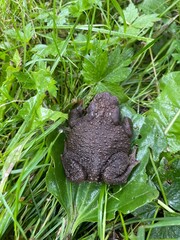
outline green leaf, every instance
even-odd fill
[[[126,9],[124,10],[124,14],[126,21],[128,25],[132,24],[135,20],[136,19],[137,19],[139,15],[138,10],[132,2],[130,2],[130,3]]]
[[[123,188],[119,188],[115,194],[111,196],[108,200],[107,207],[107,218],[110,219],[114,218],[114,213],[118,210],[125,214],[129,213],[146,204],[150,202],[158,197],[158,192],[154,186],[149,182],[146,174],[138,174],[134,179],[126,184]]]
[[[55,121],[59,119],[60,117],[64,122],[67,118],[67,114],[57,111],[54,111],[50,109],[45,108],[41,106],[43,98],[44,97],[38,94],[33,97],[32,97],[25,102],[19,112],[19,116],[20,116],[24,119],[26,119],[29,115],[29,114],[33,112],[32,117],[32,128],[36,128],[36,127],[41,125],[45,122],[50,120]]]
[[[160,14],[164,12],[168,7],[167,2],[166,0],[144,0],[140,6],[140,7],[143,11],[145,14],[154,13]]]
[[[161,178],[161,180],[163,183],[164,188],[168,202],[169,206],[178,211],[180,211],[180,200],[179,202],[180,196],[180,190],[179,192],[180,186],[180,166],[179,155],[176,159],[175,156],[170,156],[170,157],[165,155],[158,170]]]
[[[156,239],[154,240],[159,239],[157,240],[162,239],[169,239],[178,240],[180,235],[180,226],[169,226],[168,225],[170,225],[170,224],[169,220],[166,225],[167,225],[168,226],[160,227],[157,227],[152,229],[150,236],[150,239]],[[176,218],[172,219],[174,218],[171,219],[171,224],[172,224],[175,219]],[[177,220],[180,221],[180,219]],[[164,222],[166,222],[165,220]]]
[[[34,79],[35,85],[36,83],[36,88],[39,93],[45,93],[46,91],[50,92],[48,93],[54,97],[56,97],[57,91],[56,82],[52,77],[50,71],[43,69],[40,70],[36,72],[32,72],[32,75]]]
[[[18,73],[14,73],[14,75],[17,79],[19,83],[20,83],[23,88],[28,89],[32,89],[36,90],[36,85],[33,78],[31,77],[30,73],[24,72],[16,72]]]
[[[84,77],[85,82],[89,83],[87,84],[92,84],[97,83],[101,81],[105,83],[105,82],[114,83],[119,83],[123,81],[127,78],[131,71],[130,68],[126,67],[131,63],[132,51],[132,49],[124,49],[123,51],[118,47],[108,56],[106,51],[103,51],[101,47],[99,46],[95,46],[95,47],[86,58],[83,64],[83,69],[82,73]]]
[[[143,32],[142,30],[147,29],[153,26],[154,22],[158,21],[161,19],[157,17],[159,15],[155,14],[151,14],[141,15],[138,11],[138,10],[132,2],[130,2],[130,3],[126,9],[125,8],[124,13],[126,20],[127,24],[127,32],[128,34],[139,35],[141,32],[141,36]],[[122,26],[121,28],[120,26],[120,31],[123,32]],[[120,21],[122,24],[122,20],[120,17]]]
[[[31,39],[35,33],[34,29],[31,23],[29,23],[24,27],[23,31],[22,31],[18,29],[11,29],[5,30],[5,33],[11,38],[19,41],[23,43],[25,42],[28,43]]]
[[[166,138],[162,129],[160,125],[155,121],[151,115],[147,117],[146,117],[145,121],[142,127],[140,132],[141,138],[136,140],[136,141],[139,146],[140,151],[145,151],[149,148],[151,148],[153,155],[155,160],[157,160],[161,152],[162,152],[166,149],[167,145]]]
[[[158,21],[161,19],[157,17],[157,14],[151,14],[149,15],[142,15],[137,18],[134,22],[132,26],[135,28],[143,29],[145,28],[149,28],[153,26],[154,22]]]
[[[113,95],[118,97],[119,100],[122,104],[122,102],[126,102],[128,99],[127,95],[124,92],[123,88],[117,83],[106,82],[102,83],[104,82],[99,82],[95,87],[95,89],[94,87],[96,93],[105,92],[109,92]]]
[[[180,72],[173,72],[171,73],[166,75],[161,79],[160,84],[162,91],[158,98],[154,101],[152,108],[149,112],[148,114],[153,121],[154,121],[160,126],[158,127],[163,129],[165,133],[167,139],[169,151],[175,152],[180,151],[180,133],[179,135],[180,129],[180,93],[179,95],[180,89],[180,85],[179,81],[180,77]]]
[[[13,56],[13,62],[15,63],[16,67],[20,66],[21,64],[21,58],[19,53],[17,49],[16,50]]]
[[[43,58],[44,57],[50,56],[54,56],[54,57],[58,55],[62,48],[64,44],[64,41],[57,40],[56,42],[52,42],[52,43],[47,45],[45,44],[37,44],[34,48],[33,47],[31,51],[35,53],[33,57],[34,60],[36,60],[36,57],[38,61],[40,56]]]
[[[97,46],[91,51],[89,55],[87,55],[84,61],[83,65],[83,69],[82,73],[84,77],[85,82],[89,84],[96,83],[102,79],[107,67],[108,61],[107,51],[103,51],[103,49]]]
[[[39,121],[43,122],[49,120],[55,121],[59,119],[60,118],[64,119],[64,121],[67,120],[68,116],[69,115],[58,111],[53,111],[53,110],[42,107],[40,107],[37,112],[38,117]]]
[[[100,6],[102,5],[101,1],[97,0],[77,0],[73,2],[75,3],[71,5],[69,9],[72,16],[73,15],[75,17],[77,17],[83,12],[90,9],[95,5]]]

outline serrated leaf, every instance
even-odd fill
[[[128,25],[132,24],[139,15],[138,10],[132,2],[130,2],[130,3],[126,9],[124,10],[124,14],[127,24],[130,24]]]
[[[127,78],[131,71],[130,68],[126,67],[131,63],[130,57],[132,56],[132,49],[126,49],[122,51],[118,46],[113,52],[112,51],[109,57],[107,56],[107,52],[102,50],[101,48],[96,47],[85,60],[83,66],[83,74],[85,82],[89,83],[90,84],[101,82],[115,83],[119,83],[123,81]]]
[[[24,43],[24,42],[28,43],[35,33],[34,29],[31,23],[28,23],[24,28],[23,30],[25,31],[23,31],[18,29],[11,29],[5,30],[6,34],[12,38]]]
[[[36,83],[36,88],[39,93],[45,93],[46,91],[50,92],[48,93],[54,97],[56,97],[57,92],[56,81],[52,78],[51,74],[48,70],[42,69],[37,72],[32,72],[32,75],[34,79],[35,85]]]
[[[17,79],[20,84],[21,84],[23,88],[28,89],[32,89],[36,90],[36,86],[34,81],[29,73],[25,72],[16,72],[18,73],[14,73],[14,75]]]
[[[157,14],[151,14],[149,15],[142,15],[137,18],[134,22],[132,26],[135,28],[143,29],[146,28],[152,27],[154,23],[155,22],[160,20],[161,19],[157,17]]]
[[[54,27],[55,24],[57,26],[55,27],[61,26],[67,23],[67,18],[69,15],[69,9],[67,8],[62,8],[62,9],[59,14],[58,13],[55,17],[54,15],[47,18],[46,23],[47,21],[47,26],[50,27]]]
[[[132,2],[130,2],[130,3],[126,9],[125,8],[124,13],[126,20],[127,24],[128,24],[126,33],[128,34],[135,35],[139,35],[141,32],[141,36],[143,34],[143,30],[149,28],[153,26],[154,22],[161,20],[157,17],[159,15],[155,14],[151,14],[141,15],[138,11],[138,10]],[[122,31],[123,33],[123,29],[121,25],[119,29],[121,33]],[[120,21],[122,24],[122,21],[120,17]]]
[[[47,45],[43,44],[38,44],[31,50],[36,53],[33,55],[33,59],[39,59],[40,55],[42,57],[53,56],[54,56],[54,57],[58,55],[62,48],[64,44],[64,41],[57,41]]]
[[[96,49],[91,51],[90,55],[87,56],[84,61],[83,65],[83,69],[82,73],[84,77],[85,82],[86,82],[89,84],[96,83],[102,79],[107,67],[108,61],[107,52],[99,48]]]
[[[53,111],[53,110],[42,107],[40,107],[37,112],[38,117],[39,121],[43,122],[49,120],[55,121],[60,118],[65,119],[63,120],[67,120],[68,116],[67,114],[57,111]]]
[[[43,100],[43,96],[42,96],[38,94],[29,99],[24,103],[22,108],[20,110],[18,115],[25,119],[31,114],[32,118],[32,128],[36,128],[36,127],[41,125],[45,122],[50,120],[55,121],[61,118],[63,122],[64,121],[67,119],[67,114],[65,114],[61,112],[55,111],[48,109],[45,108],[41,106]]]

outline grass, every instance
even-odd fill
[[[0,12],[0,166],[0,239],[107,239],[111,238],[116,239],[177,239],[180,235],[180,184],[179,180],[180,124],[180,81],[179,60],[180,62],[179,19],[180,4],[178,0],[145,0],[135,4],[130,1],[90,1],[86,0],[70,1],[9,1],[1,1]],[[121,103],[122,114],[131,118],[134,126],[134,136],[131,144],[138,147],[137,159],[141,161],[126,185],[113,187],[95,183],[70,184],[65,177],[60,160],[63,149],[65,124],[69,110],[83,99],[85,107],[95,94],[104,90],[116,95]]]

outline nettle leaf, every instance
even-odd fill
[[[133,53],[132,49],[123,49],[125,50],[121,51],[120,47],[117,47],[110,55],[108,59],[108,65],[105,74],[105,78],[104,76],[103,81],[112,82],[110,83],[120,82],[124,81],[130,73],[131,71],[131,69],[126,66],[129,66],[131,62],[131,58],[133,54]]]
[[[179,135],[180,129],[180,86],[179,82],[180,76],[180,72],[173,72],[161,78],[160,85],[162,91],[158,98],[154,101],[152,108],[149,112],[148,116],[149,115],[151,119],[155,120],[158,125],[164,130],[167,139],[168,145],[168,149],[173,152],[175,152],[180,151],[180,133]]]
[[[119,83],[123,81],[127,78],[131,71],[129,67],[128,66],[131,62],[131,58],[133,54],[132,49],[126,49],[122,51],[121,51],[120,47],[118,47],[108,56],[107,52],[102,50],[101,48],[96,47],[96,48],[92,50],[88,56],[86,58],[83,65],[83,69],[82,73],[84,77],[85,82],[92,84],[100,82],[100,81],[104,83],[106,82],[113,83]]]

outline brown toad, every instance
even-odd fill
[[[119,104],[116,97],[105,92],[96,95],[89,105],[86,110],[82,109],[81,105],[70,112],[69,121],[70,130],[66,140],[65,149],[62,157],[62,161],[67,178],[74,182],[91,181],[104,182],[108,184],[120,184],[126,182],[129,175],[134,166],[137,164],[134,154],[130,154],[130,142],[132,135],[132,123],[130,119],[125,117],[123,121],[120,120]]]

